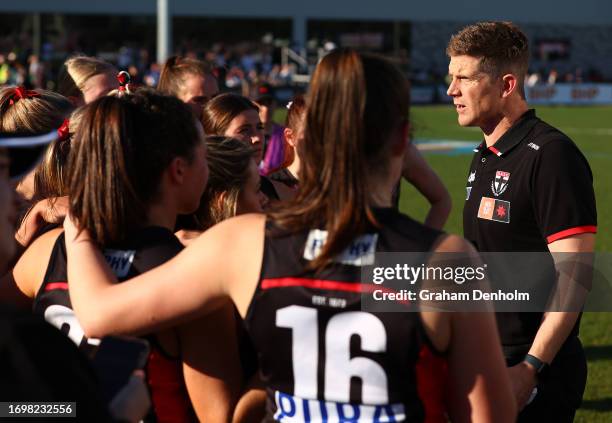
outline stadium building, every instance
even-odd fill
[[[273,0],[218,2],[199,0],[167,0],[171,17],[172,51],[183,52],[194,45],[268,39],[279,40],[305,58],[326,46],[347,46],[394,55],[399,64],[410,71],[415,85],[443,86],[448,62],[444,51],[450,35],[465,24],[479,20],[510,20],[519,24],[531,40],[533,52],[530,71],[533,75],[533,84],[544,83],[551,77],[559,82],[612,82],[612,3],[598,0],[543,2],[528,0],[516,0],[511,3],[501,3],[484,0],[473,0],[459,4],[449,0],[430,2],[399,2],[392,0],[372,2],[345,0],[312,0],[301,2]],[[0,2],[0,40],[10,40],[10,35],[20,33],[32,34],[31,39],[18,40],[31,43],[33,51],[45,54],[45,40],[62,38],[67,50],[77,43],[82,52],[104,56],[104,52],[115,52],[127,41],[155,52],[157,0],[108,0],[101,2],[65,0],[23,0]],[[423,101],[444,96],[443,92],[423,93]],[[569,91],[562,96],[576,97],[591,96],[590,91],[575,93]],[[545,98],[552,95],[550,91],[541,90],[534,97]],[[0,52],[7,50],[8,45],[0,45]],[[612,89],[606,103],[612,101]],[[59,58],[62,52],[54,51]]]

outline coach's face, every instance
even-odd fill
[[[458,123],[462,126],[476,126],[482,128],[486,132],[488,128],[494,128],[501,116],[501,84],[489,75],[480,70],[480,59],[472,56],[462,55],[451,57],[449,67],[449,75],[451,79],[447,94],[452,97],[458,116]]]

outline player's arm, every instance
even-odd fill
[[[180,323],[213,311],[222,304],[230,293],[240,311],[244,313],[256,285],[263,249],[265,215],[243,215],[220,223],[207,231],[175,257],[162,265],[120,284],[116,284],[116,278],[86,231],[80,233],[71,219],[67,218],[65,222],[69,288],[74,311],[88,337],[100,337],[110,334],[136,334],[150,332]],[[236,280],[242,286],[233,288],[231,282]]]
[[[216,311],[203,317],[181,325],[178,329],[183,365],[183,372],[187,390],[197,416],[200,421],[211,421],[226,422],[230,420],[241,389],[242,381],[242,375],[239,357],[236,329],[236,322],[233,305],[229,301]]]
[[[38,291],[43,281],[52,251],[55,243],[62,230],[61,228],[52,230],[39,237],[26,249],[17,262],[12,270],[3,276],[0,280],[0,302],[12,305],[19,308],[31,308],[32,302]]]
[[[449,313],[445,312],[422,313],[422,318],[427,334],[436,349],[447,352],[449,371],[449,412],[452,422],[514,422],[516,417],[516,406],[500,345],[494,314],[489,312],[460,312]],[[462,253],[470,262],[470,266],[476,266],[480,261],[474,248],[465,240],[457,236],[445,236],[436,249],[436,253]]]
[[[432,228],[441,229],[446,222],[451,211],[452,203],[450,195],[448,191],[441,180],[412,143],[410,143],[407,148],[404,157],[402,176],[410,183],[427,199],[431,206],[424,222],[424,224]]]

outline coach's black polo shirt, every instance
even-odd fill
[[[529,110],[489,149],[484,142],[476,148],[468,175],[463,219],[465,236],[481,252],[547,252],[549,243],[578,233],[595,233],[597,222],[592,173],[587,161],[574,143],[564,134],[537,118],[534,110]],[[498,322],[503,345],[531,344],[542,318],[528,313],[523,313],[507,321],[506,316]]]

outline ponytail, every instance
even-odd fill
[[[132,95],[105,96],[86,106],[82,113],[69,161],[69,174],[70,210],[82,229],[87,229],[100,246],[122,241],[130,231],[146,223],[148,209],[157,197],[163,172],[177,155],[191,161],[196,146],[202,142],[198,133],[195,121],[188,107],[176,98],[157,94],[145,89]]]
[[[386,171],[385,163],[388,159],[391,135],[408,116],[408,82],[388,60],[375,56],[363,55],[351,50],[336,50],[325,57],[318,66],[313,76],[309,93],[305,125],[304,141],[298,144],[298,153],[302,160],[299,177],[300,190],[295,200],[271,216],[280,226],[295,232],[311,228],[324,228],[327,232],[327,239],[319,256],[310,263],[311,268],[320,269],[326,266],[349,245],[354,238],[377,224],[370,207],[372,174]]]

